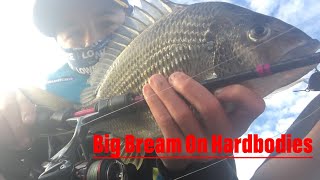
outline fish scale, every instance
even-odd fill
[[[84,90],[81,95],[82,107],[90,106],[96,101],[110,96],[123,94],[127,92],[135,92],[141,94],[141,89],[151,75],[157,73],[164,74],[167,78],[173,71],[182,71],[192,76],[199,81],[216,76],[223,77],[240,72],[262,63],[268,64],[311,54],[317,51],[320,47],[319,41],[310,37],[300,30],[278,19],[260,14],[238,6],[221,2],[204,3],[187,6],[175,4],[168,1],[156,0],[141,0],[142,8],[133,7],[133,14],[127,16],[124,24],[114,33],[114,37],[106,47],[89,80],[90,87]],[[107,118],[91,127],[91,131],[101,131],[110,133],[116,137],[122,137],[129,134],[145,138],[155,138],[163,135],[155,122],[151,113],[148,109],[141,109],[133,114],[125,114],[117,118]],[[310,66],[290,71],[252,80],[242,83],[262,97],[266,96],[276,90],[295,82],[316,66]],[[60,98],[40,89],[32,87],[20,89],[26,95],[31,102],[54,111],[74,107],[74,105]],[[124,158],[123,163],[132,163],[139,169],[143,158],[134,159]],[[124,150],[124,144],[121,144],[121,156],[144,156],[144,151],[140,154],[133,153],[127,154]],[[201,126],[204,120],[196,110],[190,106]],[[253,32],[256,27],[264,29],[263,34],[259,36]],[[211,127],[202,127],[206,130]]]
[[[151,29],[147,29],[143,37],[139,37],[132,42],[130,51],[125,51],[117,58],[118,60],[112,65],[99,89],[98,98],[101,99],[130,92],[137,93],[141,93],[142,86],[146,83],[147,79],[153,74],[160,73],[167,76],[175,71],[183,71],[190,75],[196,75],[208,67],[212,67],[214,62],[210,61],[200,60],[198,55],[207,50],[206,45],[205,35],[210,25],[206,15],[215,10],[204,5],[199,5],[199,7],[174,13]],[[120,121],[127,126],[129,122],[135,122],[135,126],[139,126],[133,119],[145,119],[146,121],[142,123],[139,129],[135,129],[134,132],[126,131],[115,133],[119,136],[124,136],[125,133],[134,134],[139,137],[153,137],[161,135],[160,129],[154,122],[151,114],[148,110],[147,112],[139,112],[135,115],[131,115],[129,119],[124,117],[110,121],[105,125],[98,125],[103,128],[109,124],[113,124]],[[203,79],[209,75],[204,73],[196,78],[199,80]],[[193,60],[199,59],[196,64]],[[117,129],[123,129],[120,127],[114,127]],[[133,66],[128,62],[133,62]],[[139,45],[135,44],[137,41]],[[140,74],[140,76],[135,75]]]
[[[85,99],[84,106],[91,105],[98,100],[130,92],[140,94],[143,86],[153,74],[159,73],[167,77],[175,71],[181,71],[199,81],[214,77],[223,77],[250,69],[260,63],[271,63],[289,56],[294,49],[296,55],[302,49],[300,55],[314,52],[319,46],[319,41],[314,40],[298,29],[280,36],[279,34],[294,27],[275,18],[263,15],[232,4],[217,2],[209,2],[175,7],[171,4],[172,11],[159,13],[155,16],[164,15],[157,20],[148,21],[149,27],[139,26],[138,30],[146,28],[123,49],[120,49],[120,53],[108,69],[99,65],[110,60],[104,58],[97,64],[95,72],[91,75],[90,80],[92,86],[88,91],[84,91],[82,99]],[[93,126],[93,130],[103,130],[122,137],[129,133],[139,137],[149,137],[153,138],[161,136],[161,132],[149,110],[141,110],[135,113],[124,115],[118,118],[109,119]],[[263,97],[275,90],[288,84],[298,79],[313,67],[309,67],[286,76],[282,74],[274,75],[273,78],[249,81],[244,84]],[[250,40],[249,35],[258,22],[265,29],[270,30],[261,41]],[[90,90],[97,94],[90,96]],[[132,28],[138,25],[130,23]],[[94,90],[96,83],[101,82]],[[118,49],[113,43],[112,48]]]

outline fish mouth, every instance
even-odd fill
[[[281,84],[282,89],[281,87],[277,90],[278,92],[286,89],[298,83],[300,78],[302,77],[313,69],[316,68],[317,64],[313,64],[315,65],[312,65],[296,69],[280,73],[277,74],[279,75],[275,75],[276,77],[272,81],[276,84]],[[279,59],[279,61],[283,61],[293,59],[291,58],[296,58],[305,56],[320,52],[320,44],[319,40],[315,39],[311,39],[311,40],[300,43],[295,47],[294,47]]]
[[[311,54],[315,53],[319,51],[320,51],[320,41],[316,39],[311,39],[311,40],[300,43],[296,46],[291,49],[285,54],[280,58],[279,57],[279,61],[287,60],[291,58],[295,58],[300,57]]]

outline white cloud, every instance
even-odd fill
[[[249,159],[245,158],[247,159],[236,159],[237,172],[238,178],[240,180],[248,180],[252,177],[255,172],[256,169],[262,164],[264,160],[263,158],[259,159]]]
[[[304,9],[304,0],[290,0],[288,1],[282,1],[281,5],[280,6],[279,10],[276,16],[281,19],[287,22],[291,22],[291,23],[295,22],[300,19],[302,18],[298,16],[302,14],[300,13],[303,13],[305,17],[305,12],[301,12],[301,9]]]
[[[240,145],[239,150],[240,153],[235,153],[234,156],[237,157],[263,157],[261,158],[236,158],[237,174],[239,179],[242,180],[247,180],[251,178],[257,168],[258,167],[263,163],[264,159],[264,157],[266,157],[270,154],[266,152],[265,151],[261,153],[244,153],[243,154],[242,149]],[[262,137],[259,133],[259,136],[260,138],[265,137],[269,138],[271,135],[271,138],[274,134],[273,132],[269,131],[262,131]],[[247,137],[247,135],[243,135],[242,138]]]
[[[319,10],[320,6],[318,1],[316,0],[287,0],[285,1],[280,1],[282,2],[280,7],[276,16],[277,17],[287,22],[297,24],[302,23],[302,21],[306,21],[313,18],[314,17],[318,16],[320,14]]]
[[[281,119],[277,122],[276,127],[276,131],[281,133],[285,133],[286,131],[294,121],[296,119],[292,117],[288,117],[290,118]]]
[[[265,138],[263,139],[268,138],[272,138],[278,135],[278,132],[272,131],[264,131],[258,135],[261,135],[258,137]]]
[[[271,12],[278,6],[279,2],[279,0],[268,0],[264,1],[258,0],[245,0],[249,3],[249,7],[253,10],[260,13],[265,14],[270,14],[270,12]]]

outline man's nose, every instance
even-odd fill
[[[92,22],[88,24],[85,28],[86,30],[84,36],[84,42],[83,42],[85,47],[87,47],[100,40],[102,40],[102,38],[103,38],[101,34],[97,29],[94,24],[94,22],[93,24]]]
[[[88,29],[85,33],[83,45],[85,46],[83,47],[87,47],[91,45],[95,42],[99,40],[96,38],[96,36],[95,32],[93,32],[89,30]]]

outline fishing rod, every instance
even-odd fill
[[[143,96],[131,93],[126,94],[112,97],[105,99],[100,100],[92,107],[78,111],[74,110],[70,110],[60,111],[53,113],[49,119],[51,119],[50,123],[57,122],[54,124],[61,125],[61,122],[65,122],[67,119],[85,116],[91,114],[93,118],[88,118],[87,122],[85,122],[85,126],[91,124],[107,116],[110,118],[119,117],[119,116],[137,111],[138,109],[142,109],[147,108],[147,106]],[[259,64],[254,68],[238,73],[225,77],[209,79],[200,83],[210,91],[230,85],[240,83],[245,81],[268,76],[278,73],[316,64],[320,63],[320,52],[312,54],[297,58],[286,60],[271,64]],[[66,123],[75,128],[76,123],[71,121]],[[43,127],[46,127],[47,123],[45,120]],[[320,73],[318,73],[319,77],[320,82]],[[320,88],[316,89],[311,90],[320,90]],[[54,127],[51,124],[50,127]]]
[[[268,76],[278,73],[287,71],[303,67],[320,63],[320,52],[297,58],[286,60],[271,64],[258,64],[255,68],[226,77],[216,78],[206,80],[200,83],[210,91],[233,84],[237,84],[245,81]],[[81,116],[91,113],[98,112],[110,113],[125,107],[125,112],[131,112],[146,105],[143,96],[139,95],[135,95],[130,93],[124,95],[116,96],[101,100],[96,103],[95,107],[76,112],[74,114],[75,118]]]
[[[64,124],[68,126],[68,128],[74,127],[75,128],[73,136],[69,142],[58,152],[54,156],[50,158],[50,162],[48,163],[44,172],[38,178],[42,180],[57,179],[61,177],[67,177],[66,174],[70,174],[75,171],[75,174],[80,174],[87,171],[83,171],[83,164],[77,164],[77,150],[81,147],[81,154],[87,162],[86,166],[90,172],[97,167],[95,164],[104,162],[116,170],[110,173],[118,175],[121,174],[125,174],[125,169],[123,163],[116,161],[87,161],[89,158],[89,149],[85,148],[87,135],[90,135],[89,130],[89,126],[94,123],[103,120],[110,119],[121,116],[121,115],[134,112],[139,109],[148,107],[147,106],[142,95],[136,95],[132,93],[122,95],[112,97],[98,101],[95,106],[81,111],[67,110],[56,112],[50,117],[50,120],[54,120],[58,124]],[[266,76],[314,64],[320,63],[320,53],[315,53],[315,54],[280,62],[273,64],[266,64],[258,65],[253,69],[226,77],[227,78],[217,78],[204,81],[201,84],[209,90],[212,90],[236,83],[240,83],[244,81]],[[105,169],[109,169],[106,166]]]
[[[254,68],[247,71],[236,74],[223,78],[216,78],[208,80],[203,81],[201,84],[209,90],[212,90],[223,87],[228,85],[240,83],[244,81],[250,80],[275,74],[278,73],[287,71],[312,65],[320,63],[320,52],[309,55],[293,59],[281,61],[273,64],[262,64],[258,65]]]

